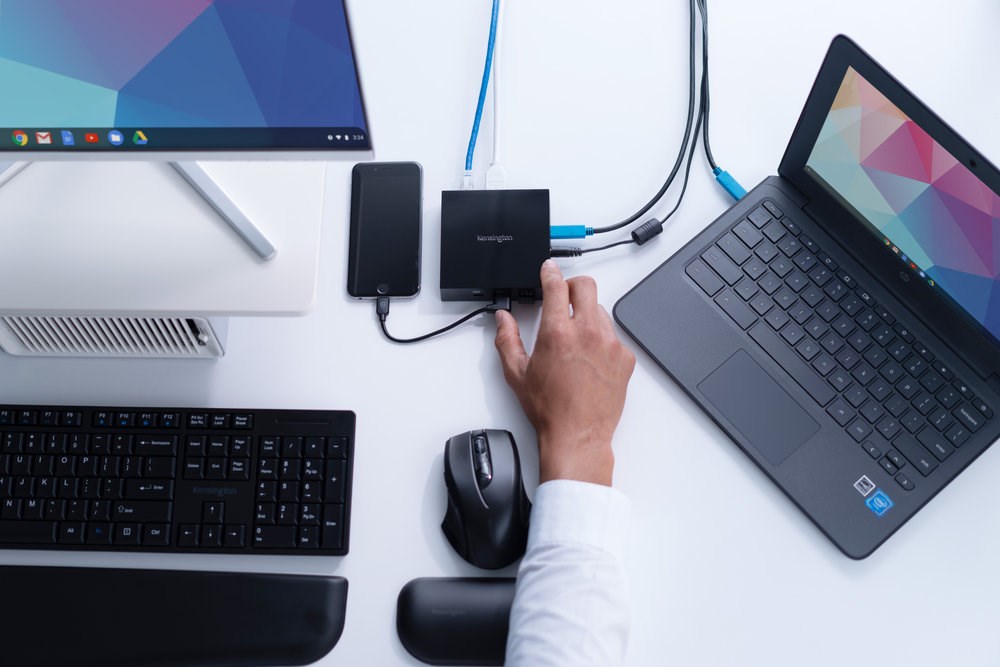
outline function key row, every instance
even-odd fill
[[[54,426],[77,427],[82,425],[82,412],[78,411],[38,410],[29,409],[11,410],[0,410],[0,426]]]
[[[179,413],[126,412],[98,411],[93,413],[92,426],[99,428],[163,428],[170,429],[179,427]]]

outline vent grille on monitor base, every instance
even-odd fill
[[[220,342],[208,320],[201,318],[167,317],[140,317],[34,316],[0,315],[0,348],[13,355],[69,357],[174,358],[219,358],[223,353]]]

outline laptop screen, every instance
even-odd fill
[[[1000,197],[854,69],[849,67],[806,163],[805,171],[844,205],[853,211],[911,271],[980,324],[996,340],[1000,340]]]

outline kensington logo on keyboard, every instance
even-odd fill
[[[221,497],[235,495],[239,492],[235,487],[193,487],[192,492],[198,495],[212,495]]]

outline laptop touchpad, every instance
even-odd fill
[[[791,396],[744,350],[739,350],[701,382],[697,387],[704,395],[772,465],[778,466],[793,452],[819,430],[819,426]]]

